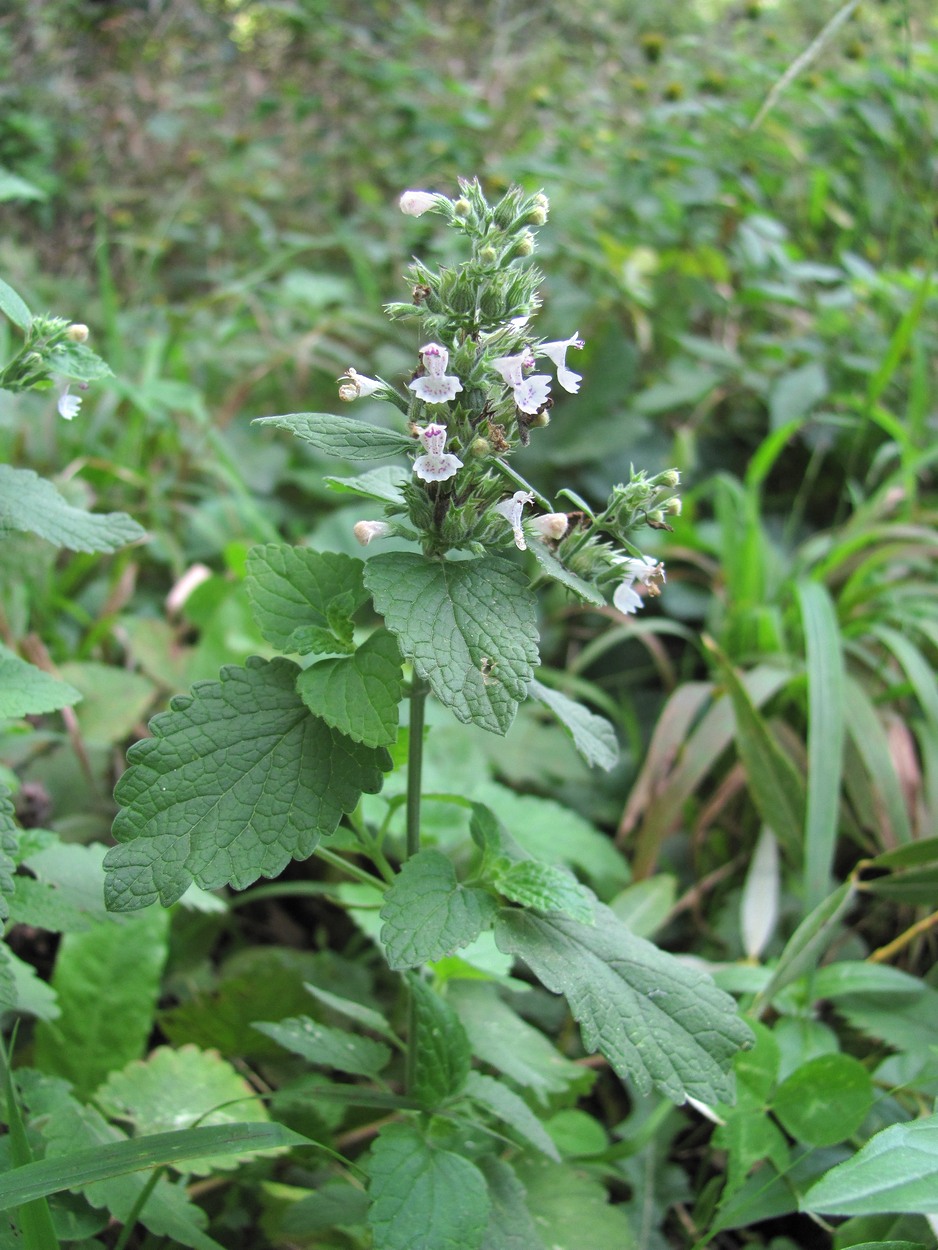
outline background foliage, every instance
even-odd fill
[[[0,273],[30,304],[84,322],[116,375],[88,391],[79,419],[63,424],[48,393],[0,394],[1,460],[53,477],[69,502],[134,516],[150,540],[113,554],[63,553],[32,536],[5,536],[0,642],[83,695],[70,711],[0,722],[0,760],[25,830],[8,937],[16,962],[23,1059],[39,1071],[21,1097],[33,1117],[47,1110],[46,1159],[76,1136],[99,1145],[127,1128],[116,1112],[133,1064],[175,1080],[193,1120],[242,1090],[237,1069],[265,1082],[272,1118],[348,1154],[368,1144],[382,1112],[303,1096],[306,1077],[269,1031],[312,1010],[304,983],[367,1008],[392,992],[369,946],[369,905],[313,861],[223,907],[208,899],[115,924],[102,915],[99,844],[108,843],[123,749],[173,694],[266,647],[244,590],[248,548],[282,537],[352,554],[351,522],[368,513],[325,481],[343,466],[248,422],[263,413],[335,408],[335,380],[350,364],[388,377],[409,368],[417,343],[379,307],[407,295],[401,274],[413,251],[447,261],[447,239],[392,209],[405,186],[453,191],[457,175],[547,191],[553,211],[538,260],[546,272],[544,335],[582,334],[584,387],[525,454],[525,473],[548,492],[564,483],[594,501],[634,463],[684,474],[684,510],[653,550],[668,562],[667,592],[638,620],[572,606],[559,591],[546,592],[540,628],[554,686],[589,702],[618,726],[624,759],[609,775],[587,771],[561,732],[527,705],[506,742],[436,724],[429,739],[431,788],[468,792],[569,863],[640,934],[712,965],[760,1028],[758,1045],[737,1066],[738,1103],[705,1116],[637,1096],[585,1055],[555,999],[528,997],[521,1019],[487,982],[454,977],[449,992],[478,1058],[501,1065],[542,1119],[566,1168],[533,1151],[518,1174],[558,1246],[936,1244],[920,1195],[877,1196],[883,1169],[811,1197],[880,1130],[911,1134],[936,1097],[934,936],[938,744],[935,494],[935,149],[938,43],[929,3],[862,3],[754,127],[765,96],[835,11],[790,0],[775,4],[369,4],[13,1],[0,19]],[[171,1240],[206,1226],[224,1245],[369,1245],[353,1196],[333,1193],[322,1155],[283,1167],[267,1158],[232,1172],[191,1166],[222,1181],[196,1195],[163,1175],[149,1230]],[[137,1198],[87,1190],[55,1219],[93,1245],[101,1206],[126,1219]],[[103,1038],[81,1008],[91,994],[107,999],[117,1035]],[[209,574],[178,607],[165,596],[197,564]],[[131,1117],[135,1131],[164,1127],[144,1104]],[[322,1025],[340,1025],[327,996]],[[371,1075],[374,1053],[348,1072]]]

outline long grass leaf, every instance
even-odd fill
[[[661,843],[679,822],[684,805],[732,742],[736,726],[731,700],[723,696],[714,702],[684,744],[675,767],[666,775],[659,774],[646,777],[644,768],[640,782],[646,785],[652,783],[641,826],[635,836],[632,866],[635,880],[651,875]],[[758,666],[742,679],[753,706],[760,707],[790,680],[789,672],[768,666]]]
[[[68,1156],[28,1163],[0,1176],[0,1210],[22,1205],[63,1190],[79,1188],[110,1177],[199,1157],[280,1147],[310,1146],[317,1144],[277,1123],[234,1123],[151,1135],[137,1139],[76,1151]]]
[[[844,720],[844,665],[836,610],[827,589],[818,582],[800,582],[797,591],[804,629],[808,686],[808,768],[804,860],[804,907],[809,912],[828,894],[838,826],[845,729]]]
[[[912,840],[912,831],[898,776],[893,761],[886,732],[871,700],[861,685],[848,675],[845,684],[845,701],[847,731],[857,750],[881,804],[881,841],[885,849],[894,841],[904,843]]]
[[[19,1206],[18,1218],[24,1241],[25,1250],[58,1250],[59,1244],[53,1225],[50,1211],[45,1196],[37,1194],[30,1199],[19,1199],[10,1205]],[[22,1167],[33,1166],[33,1157],[16,1091],[14,1087],[8,1054],[0,1043],[0,1061],[3,1067],[3,1081],[7,1122],[10,1139],[10,1154],[14,1163]]]
[[[736,724],[735,738],[738,752],[746,770],[751,794],[761,816],[796,862],[801,860],[804,825],[805,797],[803,780],[789,757],[782,751],[729,660],[712,641],[705,641],[705,645],[715,659],[731,700]]]

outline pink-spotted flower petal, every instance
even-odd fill
[[[425,373],[408,384],[410,389],[423,401],[430,404],[448,402],[464,389],[458,377],[446,375],[446,370],[449,359],[449,352],[444,346],[434,343],[429,343],[419,350]]]
[[[431,424],[424,428],[417,427],[417,434],[426,452],[415,460],[413,470],[417,477],[424,481],[445,481],[452,477],[464,464],[455,455],[443,452],[447,436],[446,427],[436,424]]]

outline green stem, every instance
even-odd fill
[[[410,703],[406,819],[406,858],[416,854],[420,847],[420,822],[424,719],[425,703],[429,688],[427,683],[415,673],[411,684]]]
[[[130,1237],[136,1228],[142,1210],[153,1191],[160,1178],[166,1171],[165,1167],[157,1167],[151,1174],[143,1188],[140,1192],[125,1222],[120,1235],[115,1245],[115,1250],[125,1250]]]
[[[429,688],[427,683],[414,672],[411,685],[410,698],[407,781],[406,822],[406,858],[416,855],[420,848],[420,817],[425,703]],[[411,994],[409,999],[405,1083],[405,1089],[409,1094],[415,1087],[417,1044],[417,1018],[415,997]]]

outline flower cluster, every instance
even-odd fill
[[[514,189],[490,207],[477,182],[463,182],[458,200],[433,192],[410,190],[401,195],[400,210],[414,218],[433,211],[468,239],[471,256],[463,265],[434,271],[417,260],[412,268],[412,302],[388,305],[391,317],[420,319],[424,336],[417,367],[403,394],[390,384],[348,368],[339,381],[339,395],[345,402],[367,397],[392,401],[405,413],[415,444],[411,475],[385,510],[386,520],[358,522],[354,534],[363,545],[387,537],[419,538],[427,555],[439,558],[458,548],[477,554],[512,543],[520,551],[532,550],[549,576],[559,576],[570,589],[584,583],[612,589],[612,605],[624,613],[633,613],[664,584],[664,566],[650,556],[637,556],[628,533],[640,524],[667,529],[666,515],[679,512],[676,470],[649,480],[641,472],[615,488],[605,509],[596,514],[569,492],[575,512],[550,511],[550,506],[506,462],[515,452],[527,446],[534,428],[548,424],[553,382],[570,395],[579,393],[582,376],[567,365],[568,353],[586,346],[577,331],[564,339],[541,341],[530,331],[531,320],[538,307],[539,273],[526,263],[535,245],[534,228],[547,221],[547,198]],[[550,362],[554,372],[538,371],[538,361]]]

